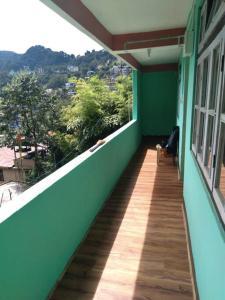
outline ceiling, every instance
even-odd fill
[[[79,29],[94,39],[113,54],[121,57],[133,67],[139,69],[143,67],[150,66],[168,64],[173,64],[178,62],[184,40],[185,28],[188,20],[188,16],[192,6],[193,0],[65,0],[41,0],[70,22]]]
[[[178,46],[172,46],[158,47],[147,49],[143,49],[133,52],[132,55],[141,65],[146,66],[150,65],[163,64],[174,63],[178,62],[179,58],[182,48]]]
[[[81,0],[84,5],[88,8],[110,33],[115,34],[142,32],[145,32],[155,30],[182,27],[186,25],[188,16],[192,5],[192,0]]]

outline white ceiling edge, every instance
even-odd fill
[[[142,32],[147,32],[157,30],[185,27],[187,23],[189,14],[194,0],[120,0],[80,0],[108,31],[113,34],[122,34]]]

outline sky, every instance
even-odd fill
[[[30,47],[36,45],[41,45],[56,51],[63,51],[69,54],[80,55],[84,54],[88,50],[99,50],[103,48],[77,29],[45,5],[39,0],[0,0],[0,50],[7,50],[19,53],[24,53]]]

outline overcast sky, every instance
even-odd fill
[[[38,0],[0,0],[0,50],[7,50],[14,51],[18,53],[23,53],[30,47],[36,45],[42,45],[56,51],[63,51],[69,54],[84,54],[86,50],[100,50],[102,47],[82,33]]]

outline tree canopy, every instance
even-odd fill
[[[65,107],[62,112],[62,122],[66,124],[68,131],[73,133],[76,137],[78,151],[81,152],[85,150],[93,144],[99,139],[103,138],[123,125],[130,119],[131,109],[131,98],[132,94],[131,79],[130,77],[118,77],[114,90],[110,90],[105,81],[100,79],[96,75],[86,80],[80,79],[75,80],[75,84],[76,94],[69,105]]]
[[[2,123],[2,129],[4,136],[4,143],[10,146],[14,146],[16,143],[16,136],[20,135],[25,137],[25,142],[35,147],[36,170],[38,175],[41,171],[41,164],[38,155],[38,144],[42,144],[46,142],[49,130],[56,130],[59,125],[58,121],[59,119],[59,100],[56,94],[47,94],[39,83],[37,77],[34,73],[23,71],[14,76],[11,82],[3,88],[3,99],[1,102],[1,109],[3,122]]]
[[[75,95],[65,101],[59,90],[46,91],[34,72],[23,71],[13,76],[12,80],[2,90],[2,96],[0,103],[1,117],[0,128],[1,132],[4,136],[4,144],[11,147],[19,143],[15,138],[19,135],[25,137],[25,143],[34,146],[35,150],[35,167],[29,179],[36,180],[41,177],[64,164],[77,155],[86,150],[97,142],[98,139],[104,138],[130,120],[131,116],[132,95],[131,78],[126,76],[118,77],[114,86],[109,86],[107,81],[103,80],[96,76],[91,77],[87,79],[78,79],[72,76],[69,80],[73,85]],[[38,151],[38,147],[43,144],[47,150],[47,154],[41,157]]]

